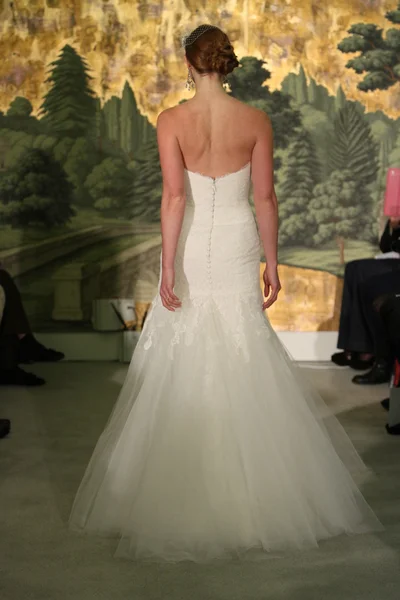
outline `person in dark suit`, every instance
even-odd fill
[[[371,258],[352,261],[346,265],[340,319],[338,342],[338,348],[344,350],[332,355],[331,360],[336,364],[342,366],[349,366],[357,370],[371,369],[367,373],[353,377],[353,382],[357,384],[375,384],[387,382],[390,378],[393,360],[391,348],[386,331],[379,314],[373,310],[373,301],[384,293],[391,293],[400,288],[400,258],[375,259]],[[380,241],[380,249],[382,253],[391,252],[400,235],[400,220],[390,219],[387,223]]]
[[[387,334],[392,347],[394,357],[400,365],[400,294],[381,295],[374,303],[374,309],[379,313],[386,328]],[[386,424],[386,429],[389,434],[400,435],[400,422],[395,424]],[[381,401],[382,406],[388,411],[390,410],[390,398],[388,397]],[[393,381],[393,387],[399,387],[399,373],[395,371]]]
[[[45,384],[44,379],[20,368],[19,363],[50,362],[58,361],[64,358],[64,354],[48,348],[39,343],[32,333],[23,305],[20,293],[11,275],[4,269],[0,268],[0,283],[1,299],[0,322],[0,385],[11,385],[34,386]]]

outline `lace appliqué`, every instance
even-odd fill
[[[152,304],[141,336],[144,350],[157,347],[172,361],[176,350],[179,345],[191,346],[206,328],[207,345],[209,352],[216,351],[219,346],[223,345],[223,341],[229,340],[238,355],[246,362],[251,361],[251,355],[247,340],[246,330],[250,329],[258,336],[270,337],[272,329],[261,308],[262,298],[261,294],[249,295],[226,295],[222,296],[214,295],[206,295],[183,299],[181,308],[174,312],[168,311],[162,304],[161,298],[158,294]]]

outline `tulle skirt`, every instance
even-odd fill
[[[184,300],[181,309],[171,313],[163,307],[159,295],[154,301],[137,346],[116,406],[96,447],[77,494],[70,519],[71,528],[117,538],[117,555],[130,558],[173,561],[190,560],[198,562],[241,556],[251,550],[259,557],[271,552],[317,546],[319,540],[345,533],[352,534],[381,530],[381,526],[355,482],[366,469],[341,425],[322,400],[310,387],[281,344],[261,309],[261,293],[252,295],[212,295]]]

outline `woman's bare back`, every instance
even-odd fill
[[[219,96],[214,96],[210,102],[204,102],[204,97],[201,101],[196,97],[174,108],[174,116],[178,141],[182,152],[185,168],[190,171],[201,173],[213,177],[218,177],[238,170],[251,161],[253,149],[257,139],[257,131],[261,112],[223,93]]]

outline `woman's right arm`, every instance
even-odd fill
[[[256,139],[252,155],[252,177],[254,202],[257,222],[266,260],[266,268],[264,274],[264,295],[267,299],[263,305],[263,309],[268,308],[276,301],[281,287],[277,270],[278,224],[278,208],[274,185],[273,154],[273,133],[270,120],[265,113],[257,110]]]

